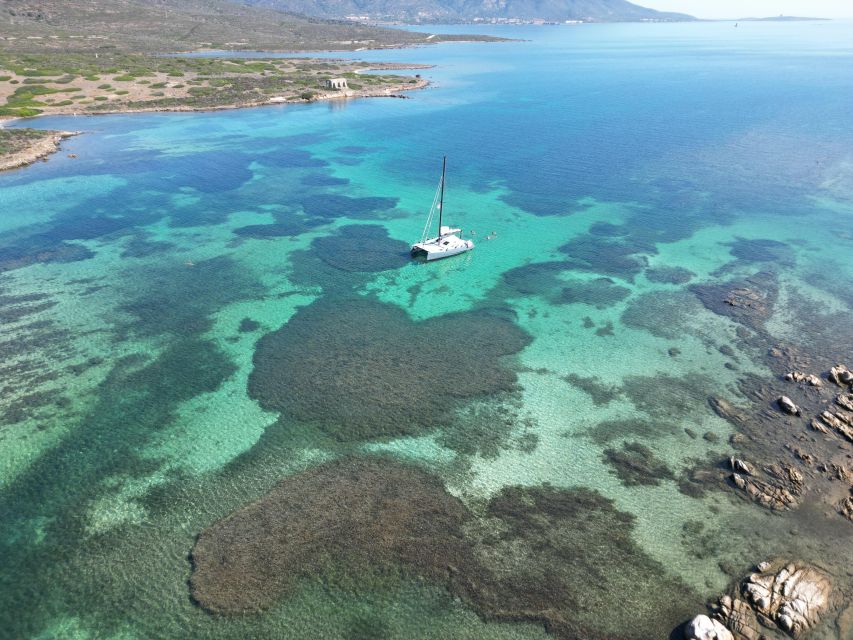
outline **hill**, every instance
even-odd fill
[[[9,51],[102,51],[165,52],[206,48],[282,50],[338,50],[420,44],[440,40],[423,34],[287,14],[273,7],[253,6],[222,0],[4,0],[0,5],[0,48]]]
[[[606,22],[629,21],[685,21],[695,19],[688,15],[655,11],[624,0],[241,0],[247,4],[268,7],[315,17],[345,19],[343,18],[413,23],[465,22],[478,21],[543,20],[556,22],[571,21]]]

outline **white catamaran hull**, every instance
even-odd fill
[[[421,258],[427,261],[432,261],[457,255],[473,249],[474,245],[472,241],[468,240],[463,240],[455,236],[439,238],[422,243],[418,243],[412,246],[411,253],[414,258]]]

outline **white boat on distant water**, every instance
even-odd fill
[[[411,247],[411,254],[413,258],[422,259],[429,261],[445,258],[469,251],[474,248],[474,243],[461,237],[462,229],[443,226],[443,209],[446,169],[446,156],[444,156],[441,179],[433,201],[423,233],[420,241]],[[439,229],[437,237],[428,238],[436,210],[438,211],[438,219]]]

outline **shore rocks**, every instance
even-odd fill
[[[829,380],[843,387],[850,387],[853,383],[853,373],[846,365],[840,364],[831,368],[829,374]]]
[[[685,628],[685,640],[734,640],[732,633],[720,622],[705,615],[699,615],[687,624]]]
[[[841,515],[845,518],[851,522],[853,522],[853,495],[843,500],[838,506],[838,510]]]
[[[810,386],[819,387],[823,386],[823,381],[817,376],[813,374],[807,374],[797,371],[787,373],[783,378],[788,381],[800,382],[804,382]]]
[[[826,434],[833,432],[833,431],[850,442],[853,442],[853,393],[837,395],[833,405],[829,405],[827,408],[811,421],[811,426],[814,430]]]
[[[803,477],[801,473],[789,465],[782,465],[772,465],[763,469],[767,479],[763,480],[756,477],[749,477],[741,473],[733,473],[730,478],[735,487],[741,491],[751,500],[766,508],[776,511],[785,511],[798,506],[799,498],[803,491]],[[754,474],[754,470],[749,466],[750,471]]]
[[[748,475],[754,475],[754,471],[752,467],[746,462],[732,456],[729,460],[729,464],[732,470],[738,473]]]
[[[796,416],[800,415],[800,409],[789,397],[785,396],[778,397],[777,403],[780,409],[787,414]]]
[[[830,608],[833,586],[829,577],[817,568],[803,563],[793,562],[787,564],[763,562],[758,565],[759,572],[750,574],[735,589],[731,595],[723,595],[713,609],[713,617],[699,615],[685,626],[685,640],[723,639],[740,640],[761,640],[770,636],[764,631],[780,629],[795,638],[799,638],[819,625],[822,618]]]
[[[831,579],[813,567],[790,563],[776,573],[772,572],[751,574],[742,585],[742,592],[759,615],[773,621],[782,629],[796,638],[817,625],[821,617],[828,608],[832,588]]]

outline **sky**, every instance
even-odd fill
[[[765,17],[783,14],[788,15],[835,18],[853,18],[853,1],[849,0],[633,0],[636,4],[660,10],[681,12],[708,19],[725,18]]]

